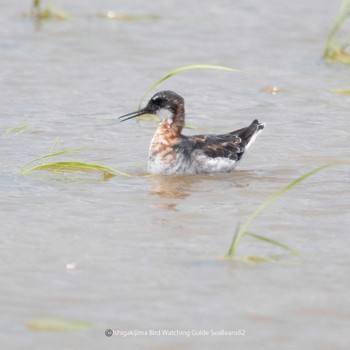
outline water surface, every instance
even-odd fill
[[[330,89],[350,89],[349,66],[326,64],[320,57],[328,29],[336,14],[338,1],[223,1],[219,2],[185,1],[150,2],[110,1],[56,1],[57,6],[78,17],[72,20],[43,22],[38,26],[21,14],[28,12],[29,2],[13,1],[1,5],[0,48],[1,80],[0,109],[1,179],[0,330],[4,349],[60,349],[64,348],[105,349],[205,349],[220,348],[269,349],[345,349],[349,342],[349,231],[350,187],[349,166],[339,166],[317,174],[287,193],[264,212],[251,227],[253,231],[283,242],[301,252],[300,257],[292,259],[284,251],[247,237],[239,247],[238,256],[258,255],[279,256],[282,263],[249,265],[220,260],[228,250],[237,223],[244,221],[255,207],[281,186],[305,172],[334,159],[350,159],[349,117],[350,97],[328,93]],[[199,64],[218,64],[244,70],[246,74],[215,71],[185,72],[166,81],[160,88],[174,90],[185,98],[188,124],[201,129],[186,133],[225,132],[245,126],[257,117],[268,125],[235,173],[212,176],[146,177],[148,146],[156,125],[152,122],[113,124],[115,117],[134,110],[142,94],[154,81],[175,67]],[[60,141],[56,149],[87,148],[80,153],[63,156],[56,160],[73,160],[99,163],[133,174],[131,178],[115,177],[103,182],[99,174],[60,174],[36,172],[21,177],[21,167],[32,158],[49,152],[57,137]],[[108,328],[118,330],[245,330],[245,336],[170,336],[106,337],[103,332]],[[33,331],[25,327],[29,321],[43,317],[87,321],[93,326],[90,330],[66,332]],[[108,9],[130,14],[157,14],[159,20],[115,21],[97,17]],[[24,133],[4,134],[7,128],[27,124]],[[282,91],[274,95],[263,90],[274,85]],[[66,271],[67,263],[77,264],[75,269]]]

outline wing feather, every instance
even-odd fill
[[[226,158],[233,160],[240,160],[245,150],[246,146],[255,133],[261,128],[263,128],[263,124],[261,124],[255,119],[249,126],[226,134],[218,135],[206,135],[182,136],[181,141],[177,146],[183,153],[189,157],[196,150],[201,150],[206,155],[211,158],[215,158],[219,157]]]

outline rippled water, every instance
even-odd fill
[[[238,248],[238,256],[280,254],[281,263],[248,265],[220,259],[228,250],[237,223],[245,220],[255,207],[280,187],[305,172],[334,159],[350,159],[350,97],[328,93],[330,89],[350,89],[349,66],[327,64],[320,58],[326,34],[336,14],[338,1],[224,1],[218,2],[186,1],[149,2],[139,1],[55,1],[58,7],[77,17],[66,21],[49,21],[36,25],[22,14],[29,11],[29,2],[17,1],[2,4],[0,34],[1,92],[0,96],[1,196],[0,331],[4,349],[98,349],[210,349],[214,348],[275,349],[346,349],[349,342],[349,263],[350,186],[349,166],[338,166],[317,174],[287,193],[258,217],[251,228],[255,232],[283,242],[301,252],[300,256],[292,259],[274,246],[246,237]],[[268,125],[235,173],[212,176],[146,177],[148,146],[156,125],[152,122],[114,124],[115,117],[134,110],[142,94],[154,81],[173,68],[197,63],[222,65],[244,70],[246,74],[215,71],[195,71],[182,73],[163,83],[160,88],[174,90],[186,99],[187,123],[200,129],[186,133],[225,132],[245,126],[257,117]],[[130,173],[131,178],[115,177],[103,182],[99,174],[60,174],[36,171],[22,177],[21,167],[36,156],[48,153],[58,137],[57,149],[86,148],[82,152],[64,156],[57,159],[95,162]],[[88,330],[65,332],[34,331],[27,328],[28,322],[42,317],[86,321],[93,326]],[[189,335],[106,337],[103,332],[108,328],[117,330],[197,330]],[[156,14],[161,18],[130,21],[107,20],[97,16],[109,10],[132,14]],[[195,335],[220,330],[245,330],[245,336]],[[25,132],[5,134],[6,129],[26,124]],[[268,89],[275,86],[282,91],[272,95]],[[75,270],[65,270],[68,263],[76,264]]]

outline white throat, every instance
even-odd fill
[[[173,120],[172,121],[173,115],[173,114],[169,109],[163,108],[157,112],[157,114],[161,121],[166,121],[169,125],[172,124]]]

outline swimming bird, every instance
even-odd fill
[[[243,128],[226,134],[216,135],[202,135],[186,136],[181,133],[185,122],[185,116],[184,99],[176,93],[172,91],[162,91],[155,94],[144,108],[138,111],[124,115],[119,118],[122,122],[145,114],[157,114],[160,118],[160,122],[150,144],[148,163],[148,172],[155,174],[180,175],[195,174],[208,174],[228,172],[232,171],[237,165],[245,152],[251,145],[254,141],[256,137],[264,128],[264,124],[255,119],[249,126]]]

